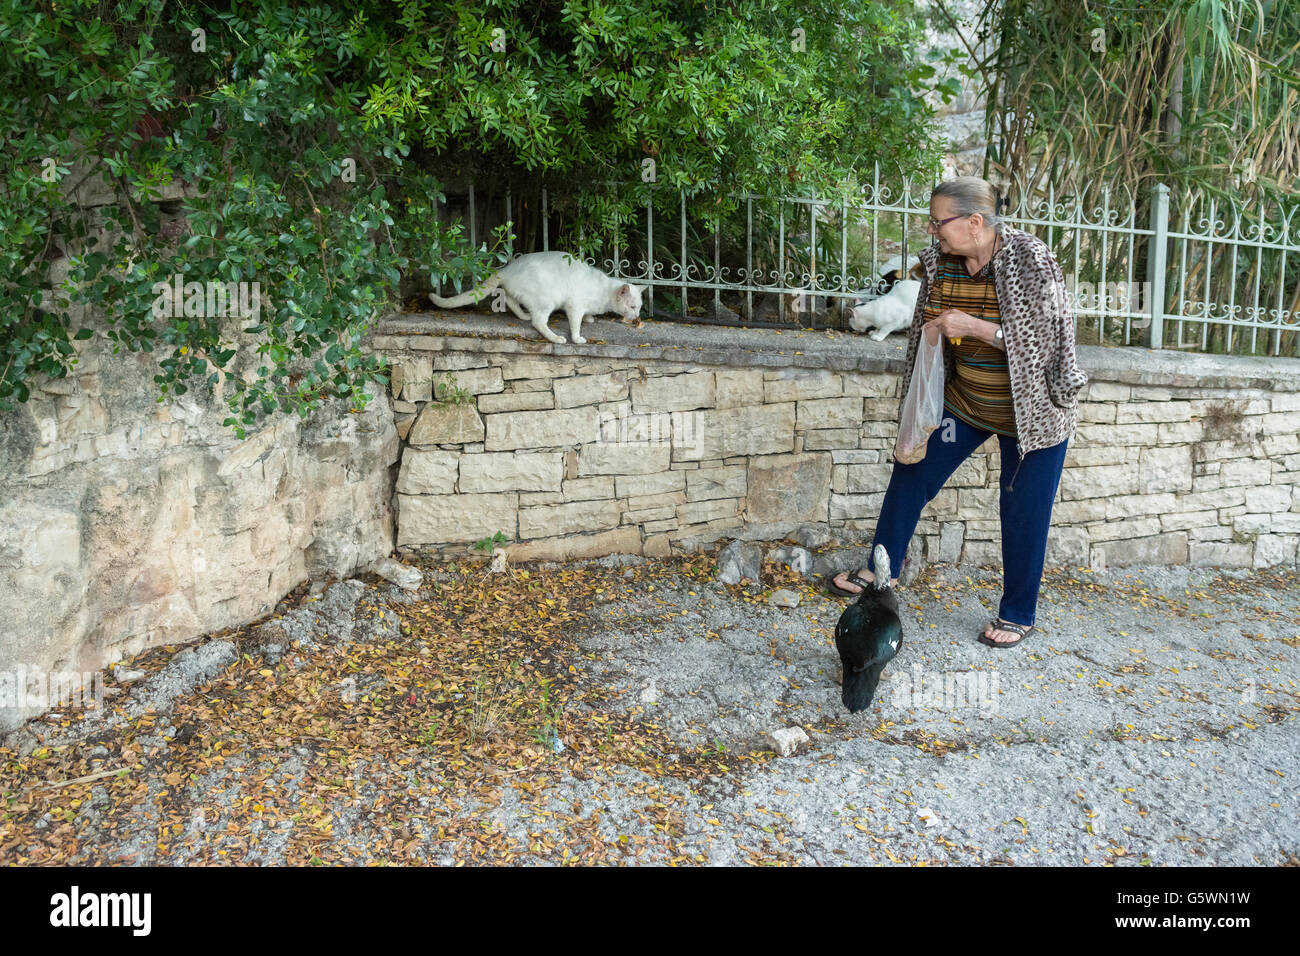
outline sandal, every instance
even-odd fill
[[[851,592],[839,587],[834,583],[834,579],[844,572],[836,571],[826,576],[824,580],[824,587],[833,594],[840,596],[857,598],[867,589],[876,587],[873,582],[865,580],[852,571],[844,579],[859,586],[862,590]]]
[[[1012,632],[1020,635],[1016,640],[1000,642],[996,641],[982,633],[978,636],[979,641],[988,646],[1003,648],[1017,645],[1034,630],[1034,626],[1017,624],[1000,619],[993,619],[991,623],[992,629]]]

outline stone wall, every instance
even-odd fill
[[[359,415],[336,403],[304,419],[278,413],[240,442],[220,423],[229,413],[219,394],[208,400],[199,390],[162,404],[156,403],[156,354],[109,353],[109,343],[100,336],[81,343],[77,376],[36,382],[31,399],[0,419],[0,682],[19,672],[93,672],[150,646],[182,643],[226,627],[240,625],[270,611],[281,597],[308,577],[347,574],[392,550],[391,470],[399,449],[386,389]],[[0,732],[44,708],[0,707]]]
[[[777,539],[805,524],[821,525],[846,540],[870,540],[890,475],[901,376],[903,335],[881,343],[840,333],[770,332],[647,323],[643,332],[600,320],[586,345],[551,345],[501,319],[456,315],[390,318],[370,343],[394,362],[394,404],[404,445],[396,498],[399,549],[455,553],[500,530],[510,542],[511,559],[559,559],[619,552],[658,555],[691,550],[722,537]],[[1059,567],[1155,563],[1259,567],[1295,564],[1300,534],[1300,364],[1294,360],[1240,359],[1132,349],[1081,348],[1079,361],[1089,375],[1055,507],[1047,560]],[[1000,564],[998,441],[991,439],[959,469],[924,512],[909,554],[914,560]],[[473,398],[469,404],[433,403],[434,379],[448,375]]]

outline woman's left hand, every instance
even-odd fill
[[[968,314],[959,310],[949,308],[944,310],[934,319],[923,325],[923,331],[933,327],[937,328],[942,336],[952,338],[974,335],[976,319]]]

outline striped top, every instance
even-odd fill
[[[952,357],[953,373],[945,383],[944,406],[946,411],[973,426],[1002,435],[1017,437],[1006,351],[972,337],[963,337],[960,345],[954,345],[950,339],[946,345]],[[988,263],[973,277],[967,273],[964,256],[940,255],[937,264],[937,273],[924,310],[923,321],[935,319],[944,309],[954,308],[976,317],[1000,324],[1000,313],[991,269]]]

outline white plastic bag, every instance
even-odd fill
[[[929,434],[940,426],[943,412],[944,382],[944,369],[942,345],[935,329],[936,341],[931,345],[928,334],[923,334],[919,345],[912,376],[902,410],[898,437],[895,449],[895,459],[902,464],[913,464],[924,459]]]

